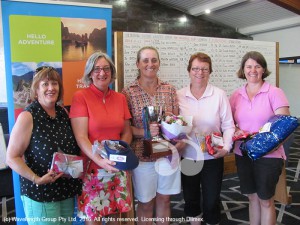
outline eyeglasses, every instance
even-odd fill
[[[99,74],[101,71],[102,69],[104,73],[109,73],[111,70],[110,66],[106,66],[102,68],[98,67],[94,68],[93,71],[94,73]]]
[[[45,69],[52,69],[50,70],[55,69],[51,66],[40,66],[42,67],[38,67],[35,71],[37,73]]]
[[[201,71],[203,73],[209,73],[210,69],[209,71],[209,68],[204,68],[194,67],[190,69],[194,72],[200,72]]]

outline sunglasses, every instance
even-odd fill
[[[51,66],[40,66],[42,67],[38,67],[35,71],[37,73],[45,69],[51,69],[49,70],[55,69]]]

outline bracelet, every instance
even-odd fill
[[[37,176],[34,172],[34,175],[32,177],[32,181],[35,185],[36,183],[35,179],[36,179]]]

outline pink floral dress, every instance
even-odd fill
[[[131,205],[132,205],[130,193],[129,179],[128,178],[129,176],[126,171],[121,171],[117,173],[108,173],[103,169],[99,169],[89,168],[84,179],[84,183],[82,193],[78,198],[78,216],[81,218],[88,218],[94,220],[94,219],[112,214],[127,212],[131,210]]]

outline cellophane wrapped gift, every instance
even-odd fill
[[[179,116],[172,115],[168,115],[162,120],[161,125],[161,129],[163,137],[167,140],[170,141],[174,139],[180,139],[185,138],[187,134],[189,134],[192,130],[192,116],[183,116],[179,115]]]
[[[60,152],[55,152],[53,156],[51,167],[51,169],[55,171],[57,173],[63,172],[64,173],[63,177],[81,178],[83,177],[84,167],[84,158],[80,156],[67,154]]]
[[[222,134],[218,132],[212,132],[214,133],[205,136],[205,140],[207,149],[207,151],[210,155],[214,155],[216,153],[214,149],[214,147],[219,148],[217,149],[222,149],[224,145],[223,140]]]
[[[249,133],[249,132],[238,129],[234,134],[233,138],[231,139],[234,141],[240,140],[244,140],[248,138],[252,135],[254,135]]]
[[[257,134],[253,135],[250,139],[244,142],[239,146],[243,154],[248,155],[252,160],[256,160],[269,153],[277,149],[292,133],[299,125],[298,119],[296,117],[285,115],[276,115],[269,119],[269,120],[260,130]]]

